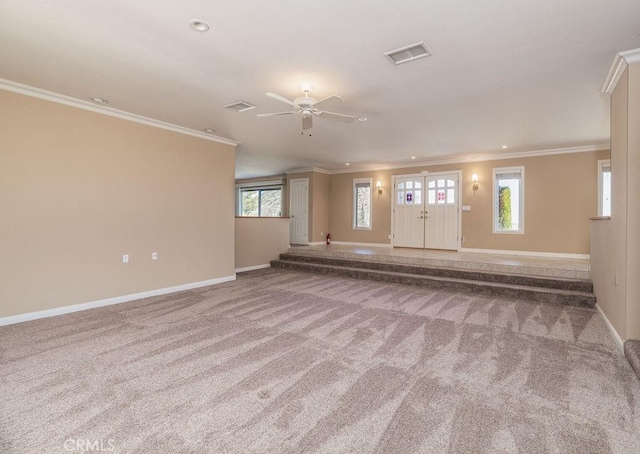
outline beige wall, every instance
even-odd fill
[[[623,340],[640,338],[640,242],[640,132],[637,126],[640,122],[640,62],[626,68],[611,97],[611,149],[612,191],[612,212],[610,221],[592,221],[594,253],[592,257],[592,279],[598,304],[617,332]],[[619,280],[616,285],[616,274]]]
[[[313,171],[313,208],[312,217],[313,221],[311,229],[310,242],[317,242],[326,240],[326,236],[329,231],[329,212],[330,190],[330,175]]]
[[[424,170],[432,172],[462,170],[462,204],[471,206],[471,211],[462,213],[462,235],[465,239],[464,248],[471,248],[588,254],[590,249],[589,217],[597,215],[597,160],[609,158],[609,151],[600,151],[492,161],[341,174],[331,175],[329,205],[330,230],[333,239],[337,241],[372,243],[390,243],[388,236],[391,232],[391,175],[416,174]],[[492,206],[493,202],[492,173],[494,167],[525,166],[525,234],[492,234]],[[352,183],[354,178],[372,178],[374,186],[376,181],[381,180],[384,192],[380,197],[374,192],[373,200],[372,231],[352,230]],[[479,174],[479,189],[474,193],[471,187],[471,173]]]
[[[234,275],[234,147],[0,90],[0,317],[31,312]],[[122,254],[130,254],[130,263],[122,264]],[[151,261],[151,252],[158,252],[159,260]]]
[[[626,333],[628,338],[640,339],[640,278],[640,219],[640,62],[629,66],[628,103],[628,133],[627,192],[628,196],[627,217],[627,270]]]
[[[267,264],[272,260],[278,259],[280,253],[286,252],[289,247],[289,218],[273,218],[237,217],[235,220],[235,268],[238,269]]]
[[[626,336],[625,320],[626,316],[626,285],[627,277],[626,273],[627,213],[627,161],[628,149],[627,145],[628,115],[627,109],[628,103],[628,72],[625,72],[612,96],[611,103],[611,142],[612,152],[611,156],[612,178],[612,221],[604,221],[606,232],[603,247],[606,254],[606,258],[595,256],[592,261],[601,260],[612,265],[599,274],[597,266],[592,274],[597,300],[599,305],[623,340]],[[615,284],[615,275],[618,275],[618,285]]]

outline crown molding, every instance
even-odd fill
[[[614,61],[606,78],[601,89],[601,93],[607,94],[611,95],[612,94],[627,66],[628,66],[626,60],[619,55],[621,54],[616,54]]]
[[[329,174],[340,174],[366,172],[430,166],[452,164],[457,164],[500,160],[565,154],[591,152],[606,150],[610,149],[609,143],[608,144],[593,145],[563,148],[517,152],[504,153],[454,157],[446,159],[439,159],[401,164],[384,165],[370,168],[361,168],[330,170]]]
[[[626,63],[630,65],[636,63],[640,62],[640,48],[636,48],[636,49],[629,50],[621,52],[618,55],[625,59]]]
[[[307,168],[300,168],[288,170],[285,171],[286,174],[294,174],[298,173],[315,172],[325,174],[331,174],[332,172],[328,170],[322,168],[316,167],[311,167]]]
[[[203,139],[228,145],[236,146],[241,143],[233,140],[165,122],[105,106],[96,105],[90,102],[26,85],[5,79],[0,79],[0,89],[65,105],[141,124]]]
[[[621,52],[619,52],[615,57],[613,63],[601,89],[601,93],[605,93],[611,95],[615,89],[624,71],[628,65],[640,62],[640,48],[630,50]]]

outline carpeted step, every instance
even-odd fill
[[[500,296],[519,299],[541,301],[576,306],[595,307],[595,296],[591,293],[578,291],[519,285],[464,279],[388,271],[321,264],[289,260],[276,260],[271,262],[271,267],[298,271],[302,271],[361,279],[365,279],[410,285],[416,285],[429,287],[455,290],[492,296]]]
[[[588,280],[532,276],[502,273],[476,271],[428,266],[410,265],[377,261],[356,260],[352,259],[317,256],[284,253],[280,255],[280,260],[300,262],[371,270],[430,276],[477,281],[532,287],[538,287],[592,293],[593,289],[592,282]]]
[[[626,357],[633,369],[637,376],[640,380],[640,340],[633,340],[626,340],[624,343],[624,353]]]

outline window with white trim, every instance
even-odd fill
[[[240,184],[236,185],[237,193],[237,215],[245,217],[278,217],[282,216],[283,197],[283,184],[281,179],[276,181],[259,182]]]
[[[493,233],[524,233],[524,166],[519,167],[503,168],[493,168]]]
[[[611,175],[611,165],[610,160],[598,160],[598,216],[611,216],[611,193],[612,189],[611,182],[612,184]]]
[[[353,179],[353,229],[358,230],[371,230],[372,220],[372,180],[370,177],[365,179]]]

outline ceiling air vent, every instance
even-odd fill
[[[237,112],[242,112],[250,110],[256,108],[256,106],[255,106],[243,101],[239,101],[223,106],[226,108],[233,110]]]
[[[424,57],[432,56],[432,53],[423,41],[402,48],[385,53],[384,55],[395,65],[415,60]]]

